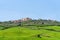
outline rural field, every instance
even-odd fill
[[[60,0],[0,0],[0,40],[60,40]]]
[[[60,26],[51,26],[39,27],[36,28],[36,26],[32,26],[34,27],[33,29],[31,25],[29,28],[29,26],[25,27],[22,27],[18,26],[20,27],[15,27],[3,30],[0,30],[0,40],[60,40]],[[38,35],[39,35],[39,36],[38,37]]]

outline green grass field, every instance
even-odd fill
[[[59,31],[55,31],[45,30],[48,29],[60,30],[60,27],[58,26],[49,26],[47,27],[39,27],[42,29],[38,30],[33,30],[28,28],[20,27],[15,27],[4,30],[0,30],[0,40],[60,40],[60,32]],[[42,35],[41,36],[41,38],[37,37],[38,34]]]

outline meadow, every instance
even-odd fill
[[[60,26],[53,26],[43,27],[39,27],[33,26],[35,28],[32,28],[32,26],[23,27],[19,27],[21,26],[17,27],[19,26],[15,27],[3,30],[0,30],[0,40],[60,40]],[[40,35],[40,37],[37,36]]]

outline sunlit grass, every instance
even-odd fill
[[[51,31],[43,29],[39,30],[34,30],[22,27],[12,27],[14,28],[10,28],[5,30],[0,30],[0,40],[60,40],[60,32]],[[56,30],[60,28],[60,27],[53,26],[55,27],[43,27],[45,28],[49,28],[56,29]],[[37,37],[38,33],[39,35],[40,33],[42,38]],[[51,37],[46,37],[49,36]]]

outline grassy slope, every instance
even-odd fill
[[[26,28],[20,27],[17,27],[8,29],[4,30],[1,30],[0,33],[0,40],[60,40],[60,32],[49,31],[44,29],[38,30],[33,30]],[[42,37],[43,38],[39,38],[35,36],[38,34],[43,34]],[[53,28],[58,29],[56,27]],[[46,37],[49,36],[51,37]],[[48,28],[50,28],[49,26]]]

